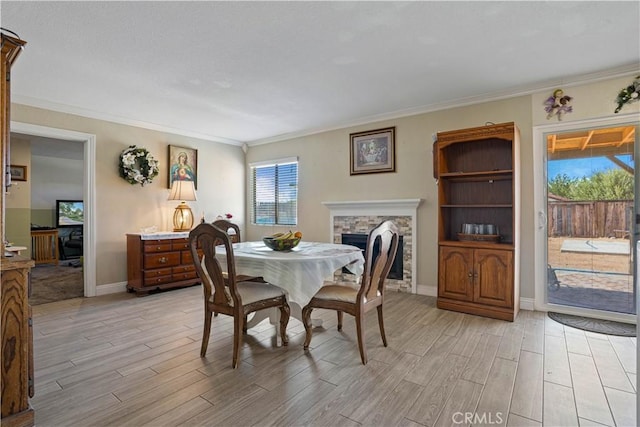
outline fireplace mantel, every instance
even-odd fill
[[[336,218],[348,217],[395,217],[404,218],[401,222],[405,224],[405,231],[409,233],[410,237],[410,250],[405,249],[405,262],[409,262],[411,273],[410,281],[411,292],[416,293],[417,262],[417,210],[423,199],[394,199],[392,200],[337,201],[328,201],[322,202],[330,211],[329,231],[330,241],[336,241],[337,237],[335,226],[336,226]],[[363,222],[369,221],[373,220],[369,218]],[[357,232],[364,232],[365,230],[361,229]],[[362,224],[358,227],[362,228]]]
[[[349,201],[330,201],[322,202],[322,204],[329,208],[332,214],[341,215],[351,215],[368,214],[374,212],[379,215],[414,215],[422,199],[394,199],[390,200]]]

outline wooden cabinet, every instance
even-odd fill
[[[139,295],[145,295],[152,291],[190,286],[200,283],[189,249],[188,240],[188,233],[163,233],[160,238],[154,235],[134,234],[127,234],[127,270],[128,280],[127,289],[131,292],[135,292]]]
[[[438,295],[448,299],[472,302],[492,306],[509,308],[512,304],[513,288],[502,284],[513,282],[513,252],[509,250],[483,249],[475,249],[466,247],[446,246],[440,246],[439,282],[441,286]]]
[[[1,360],[2,383],[1,400],[1,426],[24,427],[34,425],[34,412],[30,404],[30,399],[34,394],[34,376],[32,322],[31,307],[28,300],[29,294],[29,275],[34,263],[31,259],[16,256],[2,259],[1,268],[1,343],[2,347]]]
[[[513,122],[439,133],[434,149],[434,167],[438,184],[438,240],[439,244],[438,307],[512,321],[517,314],[519,307],[519,273],[518,250],[519,222],[519,131]],[[496,235],[468,234],[463,228],[464,224],[490,224],[498,230]]]
[[[0,80],[0,101],[2,105],[0,114],[1,144],[0,162],[1,166],[2,191],[0,191],[0,230],[1,308],[0,333],[1,351],[0,355],[1,409],[1,423],[3,427],[26,427],[34,425],[34,412],[30,404],[30,399],[34,393],[32,321],[31,310],[28,299],[29,295],[29,275],[34,263],[31,259],[17,256],[5,257],[5,194],[8,183],[8,166],[10,162],[9,136],[10,132],[10,87],[11,67],[26,43],[18,38],[8,36],[2,28],[1,41]]]

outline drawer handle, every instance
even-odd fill
[[[159,263],[167,263],[167,261],[168,261],[166,257],[162,257],[158,259]]]
[[[157,250],[161,250],[161,246],[157,246],[156,250],[157,248]]]

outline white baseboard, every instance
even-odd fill
[[[437,286],[429,285],[417,285],[416,288],[416,293],[420,295],[433,296],[433,297],[437,296]]]
[[[520,298],[520,309],[524,310],[535,311],[534,304],[534,299],[532,298]]]
[[[118,293],[122,292],[126,292],[126,286],[127,282],[121,282],[117,283],[113,283],[104,285],[96,286],[96,296]]]
[[[120,282],[111,284],[101,285],[96,287],[96,296],[118,293],[122,292],[126,292],[126,286],[127,282]],[[437,297],[437,286],[429,285],[416,285],[416,294]],[[534,298],[520,298],[520,309],[534,311]]]

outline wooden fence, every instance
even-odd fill
[[[597,238],[608,237],[629,238],[629,234],[632,229],[633,211],[633,201],[625,200],[617,201],[588,201],[584,202],[566,201],[548,201],[548,237],[580,237]]]

